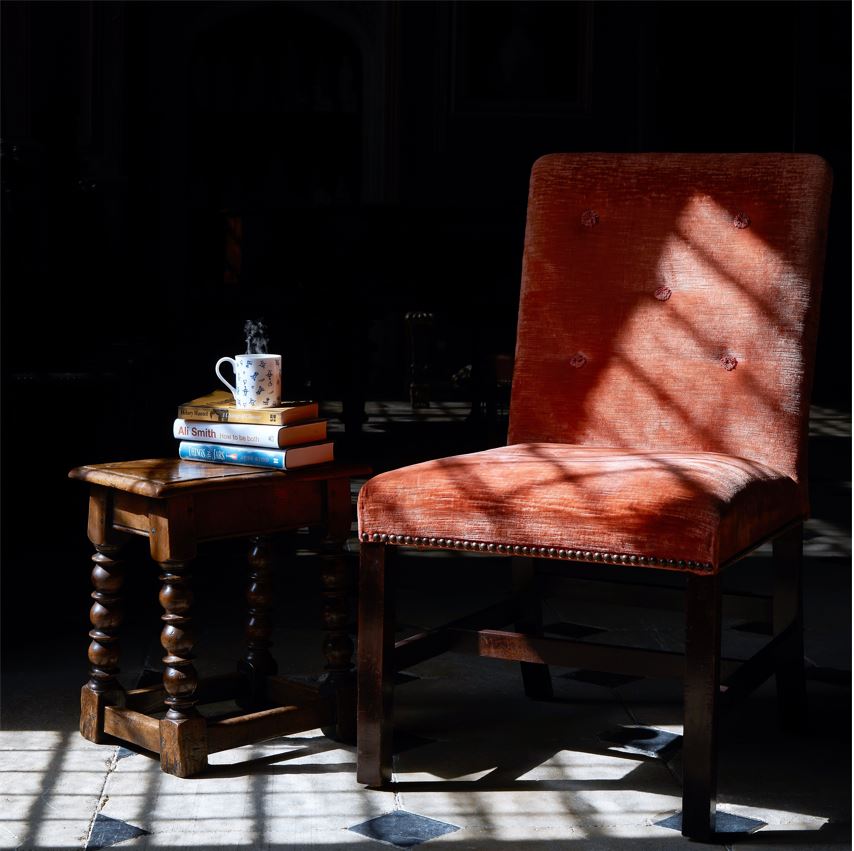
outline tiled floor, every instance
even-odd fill
[[[665,849],[689,846],[678,831],[661,824],[680,810],[679,741],[681,714],[679,683],[600,676],[554,668],[555,701],[541,703],[524,699],[517,664],[446,654],[411,669],[396,690],[396,747],[394,785],[386,791],[367,790],[355,782],[355,748],[333,743],[316,730],[214,755],[207,776],[186,781],[162,774],[155,758],[112,746],[91,745],[77,734],[77,696],[85,674],[86,630],[47,642],[30,639],[5,664],[0,745],[0,848],[321,849],[412,847],[528,851],[559,849]],[[801,738],[783,737],[777,726],[773,684],[766,684],[722,725],[719,810],[765,824],[756,833],[722,836],[726,848],[850,848],[851,736],[850,505],[847,501],[849,436],[846,418],[828,413],[816,419],[817,455],[813,486],[816,516],[806,527],[806,628],[811,726]],[[411,551],[400,557],[399,619],[404,628],[428,626],[484,603],[484,593],[500,595],[508,580],[506,560]],[[199,672],[222,670],[240,654],[239,549],[222,546],[205,554],[211,568],[198,572]],[[285,674],[318,671],[322,663],[314,555],[304,549],[278,576],[276,653]],[[558,632],[595,635],[597,640],[678,648],[681,622],[677,612],[652,614],[644,608],[582,604],[565,595],[548,599],[545,620]],[[154,574],[140,567],[136,591],[151,587],[151,605],[129,615],[123,651],[123,679],[132,684],[144,669],[156,667],[160,656]],[[766,640],[743,617],[726,615],[725,653],[746,655]],[[760,550],[733,575],[742,589],[761,588],[768,576],[768,553]],[[449,601],[450,578],[460,590]]]

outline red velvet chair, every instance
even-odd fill
[[[684,676],[683,833],[695,839],[714,833],[717,711],[775,673],[784,717],[794,725],[802,716],[805,701],[800,580],[802,523],[808,512],[806,437],[831,180],[828,164],[816,156],[779,154],[559,154],[543,157],[534,165],[530,186],[508,446],[436,460],[377,475],[364,486],[359,499],[359,529],[362,542],[358,663],[358,779],[377,786],[389,779],[393,671],[451,647],[523,662],[525,689],[533,697],[551,693],[547,664]],[[685,573],[685,660],[631,648],[609,650],[537,635],[535,620],[518,608],[492,612],[486,626],[529,622],[529,633],[455,628],[433,631],[395,645],[386,550],[389,545],[454,549],[598,565],[605,577],[615,564]],[[774,637],[766,648],[732,672],[721,695],[721,575],[750,551],[771,539],[775,558]]]

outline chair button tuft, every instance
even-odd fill
[[[659,286],[654,292],[653,294],[656,299],[660,301],[667,301],[672,296],[672,291],[669,287],[665,286]]]
[[[728,371],[734,370],[738,366],[738,361],[736,357],[732,355],[725,355],[720,358],[720,362],[724,369]]]
[[[573,355],[569,362],[570,366],[574,368],[580,368],[584,366],[587,362],[587,358],[580,352],[578,352],[574,355]]]
[[[733,217],[733,226],[738,229],[744,229],[749,227],[751,223],[750,217],[744,211],[740,211]]]
[[[592,209],[587,209],[581,213],[581,223],[584,227],[591,228],[598,224],[600,220],[598,212]]]

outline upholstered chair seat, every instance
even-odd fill
[[[426,462],[378,475],[360,491],[360,534],[372,541],[594,562],[619,563],[707,573],[801,517],[801,491],[792,479],[758,462],[717,453],[639,450],[530,442]]]

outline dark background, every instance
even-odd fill
[[[496,356],[513,352],[528,175],[536,157],[554,151],[798,151],[824,155],[836,172],[814,397],[815,404],[851,409],[851,3],[844,2],[495,3],[21,2],[2,3],[2,471],[4,626],[19,641],[23,624],[44,630],[67,617],[81,622],[81,649],[86,628],[85,488],[65,476],[77,464],[175,454],[170,425],[178,403],[216,387],[212,366],[219,356],[244,351],[243,321],[263,316],[270,330],[270,350],[284,354],[286,395],[345,401],[347,431],[342,453],[376,463],[359,433],[363,400],[409,398],[408,311],[430,311],[428,379],[434,398],[483,399],[494,385]],[[474,419],[465,449],[494,440]],[[469,382],[451,377],[471,364]]]

